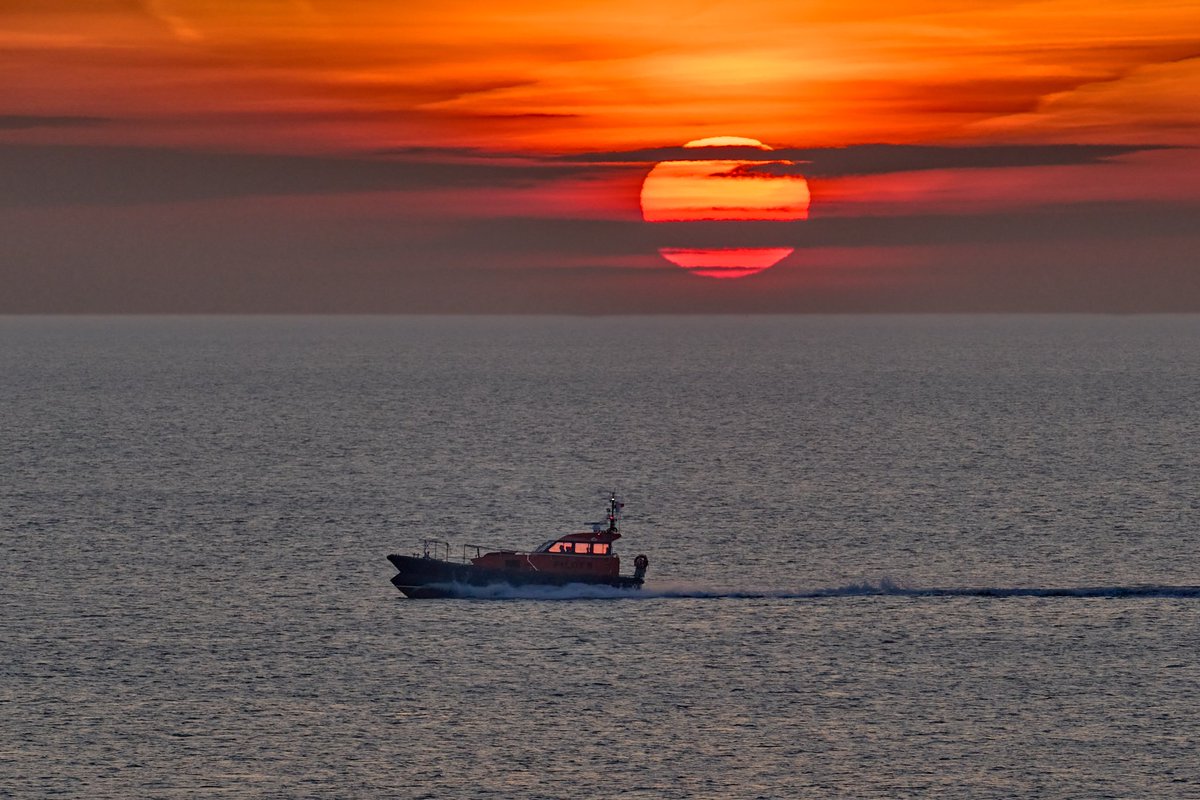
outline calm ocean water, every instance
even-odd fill
[[[969,317],[419,318],[0,318],[0,797],[802,798],[1199,798],[1200,466],[1200,317]],[[422,536],[526,548],[599,517],[609,487],[624,494],[625,570],[639,551],[651,558],[646,592],[634,596],[566,591],[435,601],[405,601],[391,585],[386,553],[415,551]]]

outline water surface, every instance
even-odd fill
[[[426,318],[0,318],[0,610],[0,796],[158,797],[943,798],[1198,797],[1198,610],[1200,317],[962,317]],[[598,518],[610,487],[627,500],[622,556],[650,555],[646,592],[488,592],[467,601],[406,601],[391,587],[386,552],[413,552],[422,536],[527,548]]]

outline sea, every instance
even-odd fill
[[[1200,798],[1200,316],[847,316],[479,317],[0,317],[0,798]],[[651,561],[643,591],[488,588],[462,599],[408,600],[392,587],[386,554],[420,552],[422,538],[521,550],[602,519],[612,489],[625,501],[618,547],[626,573],[639,552]]]

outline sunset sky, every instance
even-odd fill
[[[877,1],[525,0],[0,0],[0,312],[303,312],[1200,311],[1200,1],[960,0]],[[723,213],[642,216],[641,182],[656,164],[718,159],[733,168],[677,188],[692,209],[709,203]],[[787,254],[772,267],[719,281],[662,255],[682,252],[706,265],[714,253]],[[806,184],[809,206],[746,198],[744,193]],[[709,137],[748,137],[773,147],[683,148]]]

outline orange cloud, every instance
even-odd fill
[[[871,141],[982,141],[995,140],[1182,141],[1195,130],[1196,65],[1183,59],[1199,51],[1200,5],[1160,0],[1132,4],[1119,0],[1049,0],[1034,4],[1003,0],[904,3],[758,0],[721,4],[674,0],[648,4],[639,0],[407,0],[248,0],[234,4],[176,0],[70,2],[17,0],[0,11],[0,66],[6,74],[0,114],[91,115],[117,120],[103,129],[57,130],[57,140],[191,144],[269,150],[339,150],[428,143],[566,151],[675,142],[717,134],[744,133],[781,144],[824,145]]]
[[[1138,67],[1114,79],[1098,81],[1046,96],[1036,108],[1024,113],[988,120],[977,125],[976,129],[992,138],[1006,136],[1038,139],[1042,141],[1123,141],[1132,142],[1143,141],[1149,136],[1158,140],[1194,145],[1200,140],[1200,61],[1200,56],[1180,61]]]

